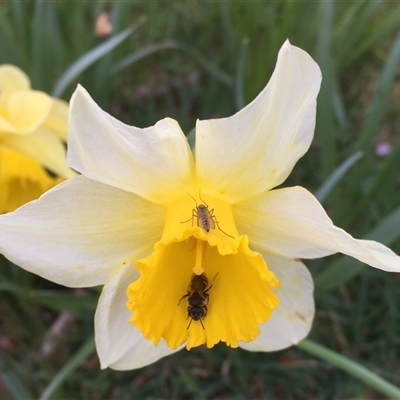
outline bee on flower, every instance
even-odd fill
[[[188,305],[187,309],[189,322],[187,329],[189,329],[192,321],[200,321],[203,329],[205,329],[204,327],[203,320],[207,314],[208,310],[207,306],[209,301],[209,296],[208,291],[212,288],[214,281],[210,285],[207,276],[203,273],[199,275],[193,273],[190,283],[187,290],[187,293],[180,298],[178,305],[179,306],[181,302],[184,298],[188,298]]]
[[[180,349],[206,345],[209,349],[219,342],[253,351],[276,351],[296,344],[309,334],[314,314],[313,285],[310,273],[299,259],[311,259],[341,252],[379,269],[400,272],[400,258],[382,244],[367,240],[358,240],[334,225],[314,196],[302,187],[275,188],[284,182],[298,160],[309,148],[315,128],[316,102],[321,80],[320,68],[307,53],[287,42],[280,49],[275,70],[269,83],[251,103],[229,118],[196,121],[196,143],[193,154],[178,123],[168,117],[145,129],[123,124],[99,108],[80,85],[72,96],[70,106],[68,164],[82,175],[61,183],[38,199],[11,213],[0,216],[0,252],[23,268],[55,282],[71,287],[103,286],[95,317],[95,338],[101,366],[122,370],[140,368]],[[208,202],[206,208],[199,210],[203,198]],[[197,207],[193,213],[193,197]]]
[[[67,124],[68,104],[64,101],[53,98],[41,91],[32,90],[29,79],[23,71],[13,65],[3,64],[0,68],[0,213],[12,211],[28,201],[38,198],[41,194],[63,180],[77,175],[66,165],[66,153],[64,143],[67,139]],[[57,176],[57,177],[50,176],[45,169]]]

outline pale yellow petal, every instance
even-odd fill
[[[0,67],[0,109],[4,109],[6,103],[11,93],[15,91],[24,90],[30,90],[30,81],[27,75],[21,70],[17,67],[9,64],[2,64]]]
[[[0,147],[0,213],[13,211],[17,208],[30,201],[36,199],[43,193],[62,181],[60,178],[51,177],[40,164],[26,156],[4,147]]]
[[[111,271],[133,255],[142,252],[151,252],[153,245],[161,237],[164,215],[164,209],[129,193],[80,176],[66,181],[47,192],[38,200],[28,203],[14,212],[0,215],[0,253],[16,264],[29,271],[59,284],[72,287],[85,287],[104,284]]]
[[[47,117],[42,125],[48,129],[65,142],[67,141],[68,133],[68,103],[63,100],[59,99],[53,98],[53,104]]]
[[[35,160],[55,174],[64,178],[70,178],[76,176],[75,172],[67,166],[66,159],[66,149],[61,140],[45,128],[42,127],[37,129],[34,133],[25,136],[11,134],[0,137],[3,145],[22,153]]]
[[[5,116],[1,115],[1,111],[0,114],[0,139],[3,135],[11,133],[15,133],[17,132],[16,129]]]
[[[207,186],[207,190],[232,204],[247,199],[282,183],[288,176],[296,162],[308,150],[314,133],[316,110],[316,98],[320,87],[321,75],[319,67],[305,51],[293,46],[287,41],[280,50],[276,67],[269,83],[253,102],[231,117],[211,120],[198,121],[196,127],[196,146],[195,150],[196,166],[199,177],[199,187]]]
[[[14,133],[23,134],[31,133],[41,125],[48,115],[53,105],[53,99],[44,92],[36,91],[17,91],[12,93],[8,99],[7,106],[7,116],[10,123],[14,128]]]
[[[292,187],[268,192],[250,201],[234,206],[233,211],[239,232],[247,232],[252,247],[268,253],[281,255],[291,258],[318,258],[338,252],[351,256],[373,267],[391,272],[400,272],[400,257],[380,243],[368,240],[356,240],[348,233],[334,225],[318,201],[312,194],[302,187]]]

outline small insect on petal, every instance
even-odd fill
[[[178,307],[182,299],[188,297],[188,319],[190,316],[190,321],[187,327],[188,330],[193,320],[196,321],[200,321],[203,329],[205,329],[203,324],[203,320],[207,314],[208,310],[207,306],[209,302],[209,296],[208,292],[213,286],[215,280],[218,273],[215,276],[213,280],[209,286],[208,277],[203,273],[200,275],[193,274],[189,285],[187,289],[187,293],[181,297],[178,303]]]
[[[194,218],[197,218],[197,225],[208,233],[212,228],[213,230],[217,226],[219,230],[227,236],[233,238],[235,238],[228,234],[220,228],[218,221],[216,217],[213,213],[214,213],[214,209],[210,210],[208,205],[201,197],[200,192],[199,195],[200,198],[203,203],[198,205],[196,199],[188,193],[189,196],[194,200],[196,204],[196,208],[192,210],[192,217],[185,221],[180,222],[184,223],[192,221],[192,227]]]

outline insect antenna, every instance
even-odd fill
[[[193,320],[193,318],[191,318],[189,323],[187,327],[188,330]],[[201,327],[202,325],[203,330],[205,330],[205,328],[203,324],[202,319],[200,319]]]
[[[199,189],[199,197],[201,201],[205,204],[208,209],[209,206],[208,205],[204,200],[203,198],[202,200],[201,193],[201,189]],[[197,203],[196,204],[197,206]]]
[[[198,208],[198,204],[196,199],[188,192],[186,193],[195,201],[196,207],[197,208]]]

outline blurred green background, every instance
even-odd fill
[[[254,98],[268,81],[275,64],[278,50],[286,39],[310,53],[322,68],[323,82],[319,97],[316,134],[310,150],[299,162],[284,186],[302,185],[317,195],[335,223],[356,237],[377,239],[400,254],[400,73],[400,8],[398,2],[372,1],[134,1],[25,1],[9,0],[0,2],[0,63],[12,63],[22,68],[31,77],[33,87],[69,99],[77,83],[81,83],[104,109],[127,124],[145,127],[166,116],[177,119],[188,135],[198,119],[229,116]],[[122,372],[101,370],[92,345],[93,317],[99,290],[67,289],[46,281],[0,259],[0,398],[109,399],[305,399],[383,398],[378,393],[352,376],[295,347],[276,353],[251,353],[218,345],[211,350],[200,348],[175,354],[141,370]],[[375,270],[347,257],[336,255],[322,260],[306,261],[315,279],[316,315],[310,338],[362,364],[400,387],[400,276]],[[114,36],[98,37],[95,33],[96,20],[102,12],[108,12]],[[351,169],[338,168],[350,157]]]

